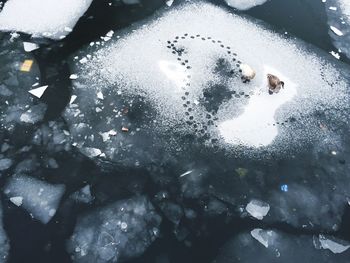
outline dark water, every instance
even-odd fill
[[[111,201],[130,197],[141,193],[153,197],[162,187],[162,183],[155,184],[151,173],[146,169],[129,169],[124,167],[106,166],[103,169],[73,149],[68,153],[54,155],[60,167],[55,170],[41,170],[39,176],[53,183],[63,183],[67,186],[65,198],[87,183],[93,185],[93,192],[97,194],[96,202],[90,207],[82,205],[72,208],[63,201],[59,210],[53,219],[46,226],[32,219],[28,213],[7,201],[3,201],[4,223],[10,242],[10,263],[28,262],[71,262],[70,257],[66,250],[66,241],[72,234],[78,215],[94,207],[99,207]],[[162,0],[143,0],[141,6],[116,5],[112,8],[108,5],[109,1],[101,1],[95,0],[85,15],[81,18],[71,34],[62,41],[36,40],[43,43],[42,48],[32,53],[38,63],[42,84],[47,84],[51,87],[42,99],[48,106],[44,122],[60,119],[60,115],[69,101],[71,90],[70,71],[67,61],[70,56],[82,47],[111,30],[122,29],[153,14],[165,4]],[[183,225],[190,229],[190,243],[180,242],[173,233],[174,229],[172,223],[164,217],[161,227],[161,237],[152,244],[143,256],[127,262],[213,262],[223,245],[236,234],[255,227],[265,227],[264,223],[225,214],[213,216],[202,215],[194,222],[183,221]],[[267,22],[275,31],[299,38],[327,52],[335,49],[328,34],[327,16],[322,1],[308,0],[271,0],[265,4],[242,13]],[[258,168],[271,172],[276,166],[286,174],[297,166],[308,167],[308,153],[293,160]],[[345,223],[350,221],[350,210],[348,206],[343,216],[343,224],[334,235],[350,241],[350,226]],[[268,225],[295,235],[318,233],[311,230],[298,229],[282,223]],[[14,135],[2,130],[2,138],[8,138],[19,147],[26,144],[25,136],[20,132]],[[170,174],[160,180],[171,180],[172,165],[161,167]],[[187,200],[182,203],[190,208],[201,205],[192,200]],[[44,155],[45,150],[35,146],[32,151],[39,156]],[[333,166],[340,166],[347,156],[341,156]],[[14,172],[10,170],[7,175],[1,177],[2,186],[7,176]],[[5,41],[9,37],[5,34],[0,36],[0,40]],[[224,164],[212,162],[213,167],[220,167]],[[245,160],[237,160],[237,164],[244,165]],[[212,1],[219,5],[224,5],[223,1]],[[22,40],[29,39],[29,36],[21,35]],[[345,57],[341,57],[342,62],[349,63]],[[225,205],[234,210],[228,201]],[[172,184],[166,182],[167,187]]]

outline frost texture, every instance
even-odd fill
[[[144,197],[134,197],[136,198],[116,202],[80,218],[77,222],[74,232],[69,243],[69,250],[73,255],[73,262],[117,262],[141,255],[146,249],[157,237],[161,220],[160,216],[156,213],[151,203]]]
[[[0,30],[5,31],[19,31],[31,34],[35,37],[46,37],[54,39],[61,39],[70,33],[80,17],[82,16],[91,4],[92,0],[62,0],[58,1],[54,0],[47,0],[43,1],[39,0],[10,0],[5,3],[2,11],[0,13]]]

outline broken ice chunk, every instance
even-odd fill
[[[23,201],[23,197],[19,196],[14,196],[16,197],[11,197],[10,200],[12,203],[19,207],[20,206],[22,205]]]
[[[73,80],[77,79],[78,77],[78,75],[76,74],[71,74],[69,78]]]
[[[172,6],[172,5],[174,1],[175,0],[167,0],[166,3],[166,4],[168,7]]]
[[[259,200],[253,200],[249,202],[246,207],[246,210],[250,215],[259,220],[261,220],[266,216],[270,209],[270,208],[269,204]]]
[[[23,208],[35,218],[39,220],[45,224],[49,222],[56,212],[61,199],[65,191],[65,185],[53,185],[46,182],[27,176],[21,175],[19,176],[15,176],[10,178],[5,187],[4,193],[9,197],[12,202],[19,204],[21,203]]]
[[[97,94],[97,98],[101,100],[105,99],[104,98],[103,94],[100,90]]]
[[[103,152],[99,149],[90,147],[85,147],[81,148],[81,150],[85,155],[90,157],[91,158],[97,157],[101,155],[102,153]]]
[[[45,91],[48,87],[48,85],[44,85],[46,86],[43,86],[27,91],[31,94],[38,98],[41,98]]]
[[[319,237],[320,247],[324,249],[328,249],[332,252],[336,254],[338,253],[342,253],[345,251],[350,248],[350,243],[330,237],[326,237],[325,235],[321,235],[320,233]]]
[[[0,13],[0,30],[7,31],[19,31],[31,34],[36,37],[48,37],[54,39],[59,39],[63,38],[70,33],[80,17],[82,16],[91,4],[92,0],[62,0],[58,1],[54,0],[47,0],[43,1],[39,0],[8,0]]]
[[[299,262],[308,262],[327,263],[331,262],[344,263],[349,263],[349,252],[347,251],[342,254],[333,254],[325,250],[319,250],[320,246],[315,249],[315,245],[312,236],[297,234],[299,235],[285,233],[275,230],[266,230],[258,228],[248,232],[237,235],[224,246],[215,261],[216,263],[239,262],[243,263],[260,262],[268,263],[273,262],[286,262],[290,263]]]
[[[91,194],[91,192],[90,185],[87,185],[78,191],[72,194],[71,197],[72,199],[78,202],[84,203],[88,203],[92,202],[94,198],[93,197]]]
[[[39,45],[35,44],[36,43],[27,42],[23,42],[24,49],[26,52],[30,52],[35,50],[39,48]]]
[[[0,159],[0,171],[3,171],[9,169],[13,163],[14,162],[10,159],[6,158],[2,159]]]
[[[33,106],[28,110],[22,114],[21,113],[20,120],[21,122],[34,124],[42,120],[43,118],[47,107],[43,104],[38,104],[40,105],[35,105]]]
[[[158,230],[161,221],[161,217],[157,214],[149,200],[145,197],[141,196],[126,200],[120,200],[105,207],[80,218],[77,222],[74,232],[70,240],[68,248],[69,252],[73,254],[73,262],[117,262],[129,259],[141,255],[153,241],[157,238]]]
[[[276,234],[273,231],[269,230],[265,230],[257,228],[258,229],[253,229],[251,232],[252,237],[261,243],[261,244],[267,248],[270,246],[268,245],[272,243],[270,239],[275,239],[272,237]]]
[[[343,32],[341,31],[337,28],[333,26],[330,26],[330,28],[333,32],[334,33],[339,36],[343,36]]]

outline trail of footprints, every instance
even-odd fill
[[[219,45],[226,53],[232,57],[232,61],[236,67],[236,71],[231,69],[231,74],[233,75],[238,72],[241,74],[242,70],[240,69],[241,61],[237,58],[237,54],[232,51],[230,46],[224,45],[222,41],[213,39],[212,37],[207,37],[199,35],[190,35],[186,33],[182,36],[176,36],[173,41],[167,41],[167,48],[171,50],[172,54],[176,55],[178,63],[185,68],[187,72],[191,70],[192,66],[190,65],[189,60],[185,58],[184,54],[186,53],[184,48],[177,46],[179,42],[187,39],[192,40],[196,40],[205,41],[210,43]],[[214,112],[207,112],[205,117],[206,117],[207,122],[200,122],[196,121],[192,113],[194,108],[198,105],[190,100],[190,93],[188,90],[191,84],[191,74],[189,73],[184,80],[184,84],[182,88],[184,92],[183,96],[180,98],[184,101],[183,106],[185,110],[185,114],[188,118],[186,122],[189,125],[193,127],[195,132],[198,132],[204,136],[209,138],[209,136],[206,132],[209,126],[213,125],[218,126],[215,124],[218,120]],[[295,117],[290,117],[282,122],[269,123],[265,125],[272,126],[279,126],[277,125],[285,126],[293,123],[297,121],[302,119],[302,117],[297,118]],[[241,91],[232,91],[232,96],[238,99],[245,99],[249,100],[251,94]],[[241,75],[241,79],[244,84],[250,81],[242,76]],[[214,139],[213,138],[213,142],[218,140]]]

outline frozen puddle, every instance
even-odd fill
[[[304,47],[303,43],[286,39],[246,19],[229,13],[223,9],[207,3],[181,5],[136,28],[127,34],[115,32],[111,41],[90,45],[73,56],[72,73],[79,77],[73,79],[72,99],[64,114],[76,145],[83,153],[92,158],[105,158],[116,161],[139,164],[152,160],[166,148],[181,151],[184,144],[182,140],[191,135],[208,146],[217,145],[231,151],[243,146],[254,151],[266,148],[276,151],[287,151],[292,147],[300,147],[303,141],[313,140],[320,136],[318,121],[315,116],[318,111],[329,110],[335,120],[348,106],[347,81],[340,73],[344,68],[336,68],[328,62],[329,56],[317,50],[311,52]],[[266,73],[275,74],[285,82],[285,87],[278,94],[268,95]],[[242,63],[249,64],[256,72],[256,77],[250,83],[243,83],[239,69]]]
[[[274,139],[278,134],[278,128],[274,117],[278,109],[286,103],[294,98],[297,94],[296,84],[294,83],[281,73],[272,68],[265,67],[263,76],[265,76],[269,73],[279,76],[287,83],[287,87],[276,94],[269,95],[266,91],[266,78],[263,77],[262,82],[258,88],[251,97],[248,103],[244,108],[242,114],[236,118],[224,122],[219,124],[219,129],[222,136],[227,143],[240,144],[257,147],[266,146],[272,143]]]
[[[247,10],[256,6],[264,4],[268,0],[225,0],[226,3],[230,6],[240,10]]]
[[[10,0],[5,3],[2,11],[0,13],[0,30],[5,31],[17,31],[31,34],[35,37],[45,37],[55,39],[61,39],[70,33],[80,17],[82,16],[91,4],[92,0],[73,0],[75,1],[65,0],[58,1],[52,0],[47,0],[43,1],[39,0]]]
[[[344,53],[350,59],[350,2],[347,0],[327,0],[325,3],[329,26],[330,28],[329,33],[333,40],[335,45],[340,53]]]

